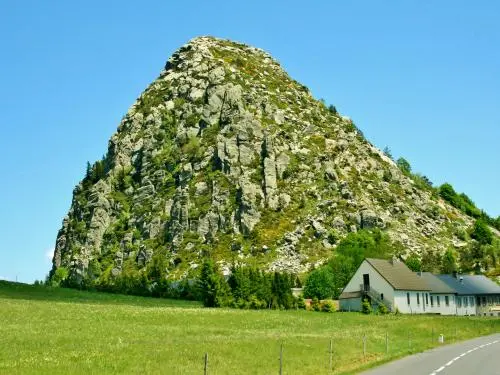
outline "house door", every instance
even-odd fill
[[[363,274],[363,283],[364,291],[369,291],[370,289],[370,287],[369,274]]]

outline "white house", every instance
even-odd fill
[[[375,309],[379,304],[385,304],[390,311],[413,314],[431,313],[445,315],[467,315],[500,316],[500,286],[483,275],[437,275],[427,272],[412,272],[404,263],[397,260],[387,260],[366,258],[362,263],[340,295],[339,300],[339,309],[345,311],[360,311],[363,299],[369,300]]]
[[[417,314],[430,312],[430,289],[425,281],[414,273],[403,263],[397,260],[387,260],[367,258],[362,263],[339,297],[339,306],[341,310],[348,311],[360,311],[362,300],[367,299],[371,302],[374,307],[381,303],[385,304],[390,311],[398,311],[402,313],[408,313]]]
[[[456,274],[438,275],[435,276],[455,291],[456,301],[456,315],[500,316],[500,286],[495,283],[483,275],[460,275],[455,273]]]
[[[429,294],[430,303],[427,312],[445,315],[456,315],[456,294],[455,290],[442,281],[435,275],[429,272],[419,272],[415,274],[424,280],[430,289],[431,290]]]

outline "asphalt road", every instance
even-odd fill
[[[482,337],[451,345],[447,345],[401,359],[381,366],[362,373],[364,375],[473,375],[500,375],[500,333],[493,335]]]

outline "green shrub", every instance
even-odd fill
[[[50,283],[51,286],[59,287],[64,281],[68,278],[69,272],[66,267],[61,267],[57,268],[52,277]]]
[[[368,299],[364,299],[362,303],[362,313],[365,314],[371,314],[372,312],[372,307],[370,301]]]
[[[311,305],[311,310],[316,311],[321,311],[321,307],[318,298],[314,297],[312,300]]]
[[[306,305],[304,299],[299,297],[297,301],[297,308],[300,309],[304,310],[306,309]]]
[[[388,309],[385,304],[381,303],[379,305],[378,303],[377,312],[380,314],[387,314],[389,312]]]
[[[321,302],[321,311],[324,312],[335,312],[335,305],[333,301],[334,300],[325,300]]]

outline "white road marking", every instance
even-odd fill
[[[448,362],[443,366],[442,366],[430,374],[431,375],[436,375],[447,367],[450,366],[456,361],[470,353],[481,348],[483,348],[490,345],[498,343],[500,340],[495,340],[495,341],[484,344],[473,348],[465,352],[454,358]]]

